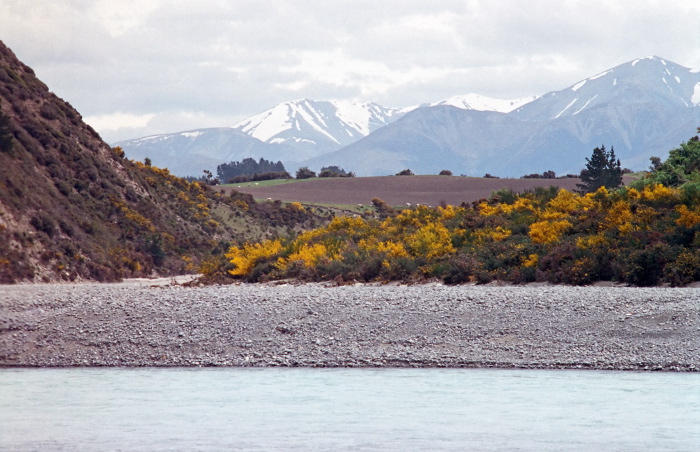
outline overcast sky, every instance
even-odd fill
[[[700,1],[694,0],[551,0],[428,1],[411,0],[0,0],[0,39],[58,95],[72,104],[108,142],[154,134],[230,125],[285,101],[297,99],[374,101],[388,107],[404,107],[472,92],[497,98],[510,99],[561,89],[612,67],[643,56],[656,55],[690,68],[700,68]]]

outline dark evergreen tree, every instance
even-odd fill
[[[227,182],[232,179],[239,176],[248,176],[252,178],[256,175],[267,173],[285,173],[286,171],[281,161],[274,163],[261,158],[257,162],[251,158],[246,158],[239,162],[235,161],[222,164],[217,166],[217,175],[219,180]]]
[[[577,185],[581,192],[586,193],[593,192],[604,186],[609,189],[616,188],[622,185],[622,175],[623,173],[619,159],[616,158],[613,147],[608,152],[604,145],[599,148],[595,148],[590,158],[586,158],[587,163],[586,168],[581,171],[580,178],[582,183]]]
[[[354,177],[354,173],[350,172],[346,172],[344,169],[337,166],[326,166],[328,167],[323,167],[317,177],[325,178],[334,177]]]

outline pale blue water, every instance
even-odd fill
[[[583,450],[590,451],[700,451],[700,374],[577,371],[398,369],[119,369],[0,369],[0,451],[171,451],[217,450],[248,451],[371,451],[378,450],[407,451]]]

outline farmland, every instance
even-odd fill
[[[539,187],[555,186],[572,191],[580,181],[576,178],[554,179],[511,179],[444,176],[380,176],[382,177],[321,178],[302,180],[291,180],[276,184],[222,185],[220,189],[228,192],[235,190],[250,194],[257,199],[268,199],[315,204],[335,204],[346,205],[369,204],[373,198],[379,198],[393,206],[422,204],[436,207],[442,202],[452,205],[458,205],[489,197],[495,191],[506,189],[521,192]]]

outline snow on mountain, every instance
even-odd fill
[[[455,96],[429,105],[434,106],[446,105],[468,110],[487,111],[492,111],[496,112],[507,113],[535,100],[539,97],[535,95],[523,98],[509,100],[497,99],[473,93],[465,95]]]
[[[691,137],[700,123],[700,72],[686,68],[658,57],[647,57],[623,64],[580,81],[562,90],[550,92],[507,113],[453,107],[470,103],[455,101],[415,110],[393,123],[342,149],[303,163],[312,168],[332,164],[339,165],[360,175],[386,175],[401,167],[408,168],[419,174],[433,174],[442,169],[449,169],[455,173],[477,176],[487,173],[502,176],[518,177],[527,174],[552,170],[559,174],[578,173],[594,147],[602,145],[614,148],[623,165],[636,171],[648,167],[650,156],[665,157],[669,151]]]
[[[657,103],[669,108],[694,106],[700,104],[700,76],[697,72],[655,56],[634,60],[580,81],[565,89],[548,93],[533,101],[513,110],[517,117],[538,120],[550,120],[579,114],[583,111],[616,101],[643,103]]]
[[[304,99],[283,103],[235,124],[232,128],[245,133],[264,142],[272,144],[285,144],[297,150],[297,155],[291,156],[292,160],[302,160],[327,153],[348,145],[395,121],[407,113],[419,107],[415,106],[400,108],[384,107],[372,102],[320,101]],[[484,111],[509,112],[537,98],[537,96],[513,100],[502,100],[474,94],[460,95],[428,105],[449,105],[463,109]]]
[[[351,143],[396,120],[409,110],[396,108],[387,108],[371,102],[362,103],[331,101],[320,101],[304,99],[283,103],[234,125],[232,127],[264,142],[274,144],[285,144],[297,150],[298,154],[294,160],[307,158],[337,149]]]
[[[650,154],[661,156],[694,133],[700,121],[700,71],[686,68],[658,57],[653,56],[634,60],[584,79],[564,89],[522,99],[504,100],[473,94],[452,97],[435,103],[403,108],[389,108],[370,102],[321,101],[304,99],[283,103],[227,128],[197,130],[119,142],[130,158],[150,157],[156,165],[177,169],[176,174],[199,174],[203,168],[213,169],[218,164],[247,157],[281,160],[291,173],[304,164],[317,171],[323,165],[337,165],[361,175],[390,174],[394,168],[407,167],[420,174],[442,169],[473,175],[488,173],[513,176],[549,170],[560,172],[577,172],[595,145],[613,146],[624,165],[634,169],[646,168]]]

